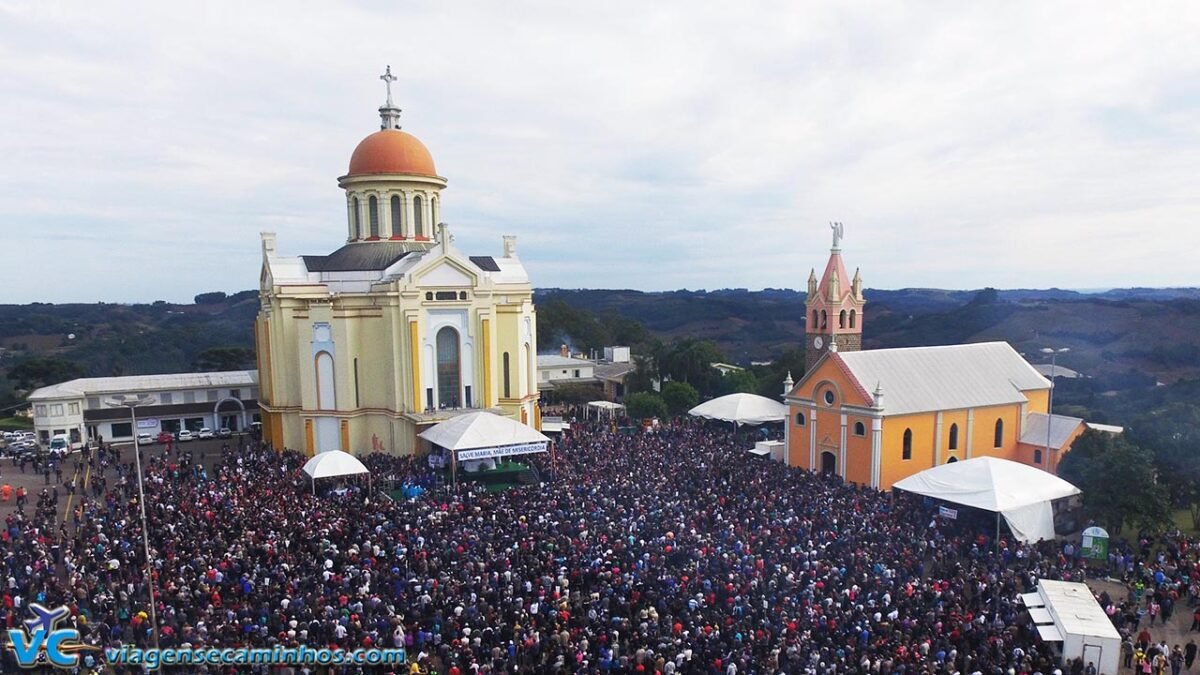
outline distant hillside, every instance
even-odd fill
[[[1062,403],[1122,415],[1152,400],[1170,399],[1176,391],[1194,391],[1200,381],[1200,288],[1134,289],[1089,293],[1056,289],[973,290],[959,291],[932,289],[866,290],[865,344],[873,348],[1006,340],[1036,363],[1042,347],[1071,348],[1059,362],[1090,377],[1087,382],[1061,387]],[[0,374],[29,359],[53,357],[68,361],[88,376],[189,371],[203,351],[221,347],[253,349],[253,321],[259,305],[256,290],[234,294],[210,293],[197,296],[197,304],[140,304],[0,305]],[[667,342],[682,338],[711,339],[729,360],[742,364],[775,359],[788,350],[801,348],[805,330],[804,293],[789,289],[646,292],[630,290],[580,290],[538,289],[540,348],[549,349],[562,342],[595,348],[604,339],[636,341],[654,337]],[[15,402],[11,380],[0,376],[0,408]],[[608,332],[595,330],[579,317],[603,317]],[[1182,386],[1154,392],[1156,382]]]

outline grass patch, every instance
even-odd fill
[[[31,419],[23,417],[14,417],[0,418],[0,431],[32,430],[34,426]]]
[[[1191,537],[1196,537],[1200,531],[1194,527],[1190,510],[1185,508],[1177,510],[1173,512],[1173,521],[1175,525],[1183,533]]]

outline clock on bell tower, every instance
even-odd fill
[[[848,275],[841,256],[840,244],[844,234],[844,226],[839,222],[830,223],[833,236],[833,243],[829,259],[819,282],[813,269],[809,274],[806,304],[806,370],[811,370],[831,347],[838,351],[859,351],[862,346],[862,329],[865,300],[862,293],[862,280],[857,268],[852,280]]]

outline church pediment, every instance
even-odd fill
[[[448,259],[444,258],[433,266],[419,275],[418,282],[420,286],[441,287],[472,287],[475,283],[475,277]]]

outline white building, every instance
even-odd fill
[[[39,441],[47,444],[53,435],[67,434],[74,445],[84,441],[129,441],[137,433],[156,435],[162,431],[225,427],[236,431],[246,429],[252,421],[258,421],[258,381],[257,370],[88,378],[81,378],[37,389],[28,398],[33,411],[34,427]],[[137,408],[138,428],[133,430],[128,408],[115,404],[114,399],[121,397],[147,397],[150,402]]]
[[[538,381],[539,388],[550,388],[557,384],[578,383],[596,383],[595,369],[596,365],[594,361],[556,354],[538,354],[537,359]]]

